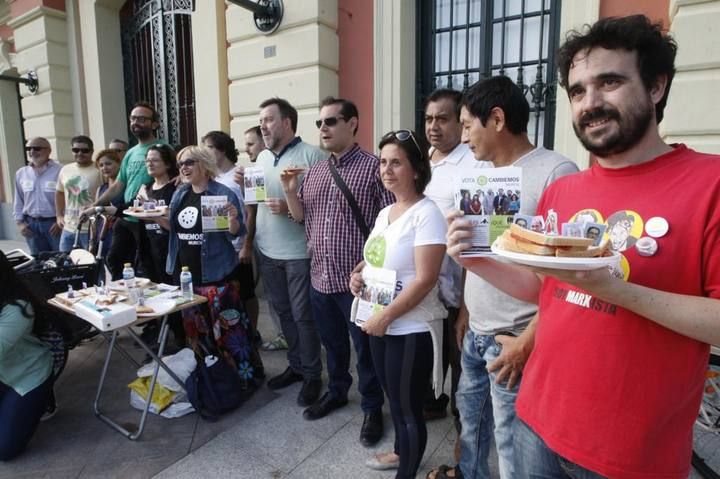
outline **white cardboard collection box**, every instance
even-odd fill
[[[88,298],[77,302],[74,306],[77,316],[89,322],[101,331],[109,331],[133,323],[137,318],[135,306],[122,303],[115,303],[107,305],[96,305],[92,299]]]

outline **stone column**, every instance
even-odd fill
[[[679,45],[676,61],[676,73],[671,89],[663,121],[660,125],[660,131],[667,143],[684,143],[698,151],[720,154],[720,117],[717,113],[717,106],[720,102],[720,49],[717,42],[720,37],[720,1],[680,0],[670,0],[670,9],[671,33]]]
[[[284,1],[285,13],[280,27],[274,34],[266,36],[257,32],[253,20],[252,13],[234,5],[228,7],[226,15],[227,24],[229,96],[230,112],[232,119],[230,124],[231,134],[241,149],[243,144],[243,134],[246,129],[258,123],[259,104],[264,100],[271,97],[285,98],[299,111],[298,132],[305,142],[318,145],[319,135],[314,123],[318,115],[319,102],[327,95],[338,95],[338,56],[337,17],[338,11],[337,0],[305,0],[301,2]]]
[[[34,70],[38,73],[39,87],[37,94],[31,95],[25,86],[21,87],[25,137],[42,136],[49,140],[53,149],[53,157],[65,162],[71,161],[70,140],[74,133],[73,128],[72,94],[68,48],[68,32],[65,12],[44,6],[37,6],[12,19],[8,24],[13,29],[16,52],[16,65],[19,74],[24,75],[29,70]]]

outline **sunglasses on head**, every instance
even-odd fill
[[[194,166],[196,162],[196,160],[192,158],[188,158],[177,163],[179,168],[183,168],[185,166]]]
[[[341,116],[337,116],[339,117],[328,117],[324,119],[320,119],[315,122],[316,125],[318,129],[320,129],[324,123],[326,126],[331,127],[335,126],[340,120],[345,120],[345,118]]]
[[[72,153],[77,154],[77,153],[81,153],[86,154],[91,152],[92,150],[88,148],[71,148]]]
[[[408,139],[412,139],[412,141],[416,147],[422,158],[423,156],[423,152],[418,143],[412,131],[405,129],[394,131],[389,132],[382,137],[382,142],[393,137],[398,140],[404,142],[408,140]]]
[[[25,151],[28,152],[33,151],[38,152],[48,148],[47,147],[41,146],[27,146],[26,148],[25,146]]]

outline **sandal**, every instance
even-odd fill
[[[463,479],[462,471],[456,466],[452,466],[442,465],[437,468],[433,469],[426,474],[426,479]]]

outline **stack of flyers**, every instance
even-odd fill
[[[397,273],[393,270],[366,265],[362,273],[364,286],[359,299],[355,323],[359,325],[368,320],[372,315],[381,311],[394,299],[396,291],[396,279]]]
[[[463,212],[466,219],[470,221],[473,226],[472,236],[470,240],[471,246],[460,255],[468,257],[492,255],[490,248],[493,242],[509,227],[513,220],[513,216],[520,211],[521,197],[522,169],[518,167],[503,167],[501,168],[482,168],[467,170],[458,177],[455,189],[455,197],[457,208]]]
[[[247,204],[255,204],[259,202],[264,202],[266,198],[265,175],[263,167],[246,167],[244,174],[244,202]]]
[[[223,231],[229,231],[229,218],[225,211],[225,207],[228,202],[227,196],[222,195],[220,196],[202,196],[201,199],[202,221],[202,232]]]

